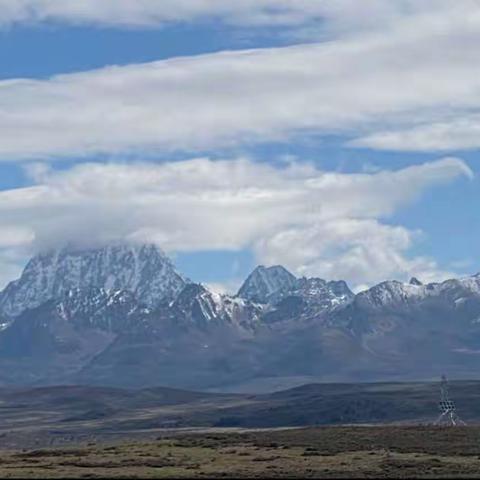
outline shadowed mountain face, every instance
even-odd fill
[[[266,303],[270,300],[272,296],[288,292],[295,284],[296,278],[282,266],[274,266],[270,267],[258,266],[248,277],[239,290],[238,295],[239,297],[254,301],[261,303]]]
[[[382,283],[355,296],[343,281],[330,282],[316,278],[297,278],[282,267],[258,267],[247,279],[236,296],[221,295],[186,280],[157,247],[117,245],[91,250],[63,250],[32,258],[20,279],[10,284],[0,296],[0,382],[5,385],[71,383],[141,387],[159,385],[195,389],[250,391],[295,385],[309,381],[407,380],[437,377],[443,371],[461,377],[476,377],[480,356],[480,275],[426,286],[416,279],[407,284],[391,281]]]

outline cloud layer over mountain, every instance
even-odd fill
[[[153,240],[169,251],[236,250],[251,249],[261,263],[286,263],[295,273],[347,279],[354,285],[413,274],[429,280],[449,275],[433,259],[411,253],[423,233],[396,223],[392,216],[429,188],[472,173],[463,162],[452,158],[421,164],[431,157],[417,156],[418,166],[390,172],[386,161],[376,173],[354,174],[326,172],[301,162],[278,166],[256,146],[279,142],[300,156],[306,140],[314,140],[316,160],[325,160],[329,153],[321,148],[333,137],[337,154],[344,159],[352,154],[348,147],[365,148],[365,162],[370,161],[367,149],[418,152],[449,152],[480,147],[480,65],[477,52],[480,39],[480,7],[478,0],[364,0],[83,0],[0,0],[0,28],[60,26],[67,29],[80,25],[89,33],[96,29],[146,29],[188,24],[201,29],[214,25],[228,33],[241,31],[255,39],[262,28],[279,41],[251,42],[257,49],[229,51],[103,68],[41,78],[17,79],[0,80],[0,160],[4,169],[23,161],[34,177],[33,186],[0,191],[0,283],[10,279],[18,269],[23,248],[43,248],[69,241],[99,243],[120,238]],[[140,159],[195,159],[161,164],[136,162]],[[238,158],[246,151],[270,164]],[[85,162],[70,169],[65,169],[66,161]],[[452,259],[440,256],[444,265]]]
[[[169,251],[236,250],[252,248],[260,262],[284,264],[296,273],[348,280],[353,284],[415,274],[427,279],[442,276],[433,260],[417,257],[409,258],[408,251],[419,233],[388,223],[386,219],[401,208],[410,204],[428,188],[449,182],[460,176],[472,176],[471,171],[460,159],[448,158],[396,171],[386,170],[369,174],[352,174],[324,172],[309,164],[296,162],[278,166],[241,159],[214,161],[204,157],[185,161],[162,164],[83,164],[62,172],[38,171],[35,186],[0,192],[0,224],[4,249],[33,243],[41,249],[73,241],[92,244],[121,239],[155,242]]]

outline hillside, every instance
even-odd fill
[[[54,444],[91,439],[136,438],[153,438],[168,429],[235,428],[265,428],[352,424],[432,424],[438,416],[439,385],[435,383],[379,383],[375,384],[313,384],[265,395],[200,393],[159,387],[137,390],[97,387],[73,386],[45,387],[33,389],[0,388],[0,433],[4,446]],[[461,417],[470,423],[480,422],[480,382],[452,382],[451,391]]]

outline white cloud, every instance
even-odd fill
[[[0,160],[33,160],[84,155],[177,150],[195,151],[269,140],[287,140],[298,134],[342,134],[354,139],[351,144],[380,149],[440,151],[480,147],[480,67],[477,50],[480,39],[480,7],[478,0],[397,0],[161,0],[0,0],[0,27],[18,23],[60,22],[124,27],[151,26],[208,19],[246,27],[276,25],[295,30],[297,36],[318,37],[328,42],[291,47],[218,53],[58,76],[45,80],[0,80]],[[284,263],[296,272],[348,279],[355,284],[411,274],[427,280],[447,275],[432,259],[408,256],[418,233],[386,223],[385,218],[412,201],[425,189],[471,172],[460,160],[448,159],[394,172],[382,171],[353,175],[327,173],[291,161],[283,170],[245,160],[212,162],[208,158],[162,165],[83,165],[62,173],[52,172],[41,163],[28,167],[37,185],[0,193],[0,257],[4,258],[0,281],[17,269],[19,251],[34,240],[37,249],[77,238],[88,242],[122,238],[153,239],[169,250],[233,249],[252,248],[261,262]]]
[[[35,236],[35,248],[46,248],[72,241],[89,244],[121,239],[156,242],[170,252],[187,251],[252,249],[261,263],[284,263],[298,274],[319,275],[329,278],[345,278],[354,284],[374,282],[385,278],[413,274],[423,277],[443,275],[433,260],[418,257],[410,258],[408,252],[417,234],[399,226],[390,225],[384,221],[399,209],[415,201],[425,189],[449,182],[460,176],[471,176],[471,170],[459,159],[449,158],[396,171],[383,171],[372,174],[343,174],[320,171],[311,165],[292,162],[283,168],[242,159],[218,161],[199,158],[191,160],[158,165],[152,164],[83,164],[62,172],[42,172],[41,181],[35,186],[0,192],[0,231],[25,232],[18,239],[18,245],[25,245],[27,235]],[[11,246],[14,242],[3,239],[0,243]]]
[[[476,149],[480,148],[480,114],[472,114],[465,113],[464,115],[440,122],[436,122],[429,124],[424,124],[405,130],[380,131],[351,142],[351,146],[357,146],[383,150],[408,151],[452,151],[459,150]]]
[[[121,67],[108,67],[95,71],[57,76],[47,80],[5,80],[0,82],[0,159],[7,160],[48,158],[58,156],[68,157],[98,153],[115,154],[132,151],[209,150],[251,142],[288,139],[295,134],[341,134],[353,137],[371,138],[379,132],[423,128],[428,134],[431,123],[458,121],[469,112],[470,120],[477,130],[480,102],[480,65],[476,46],[480,41],[480,10],[473,1],[465,1],[456,9],[441,8],[407,17],[398,15],[388,31],[360,31],[353,37],[343,37],[328,42],[290,47],[218,53]],[[432,137],[429,148],[434,149],[443,138]],[[455,145],[461,148],[466,138],[458,137]],[[395,148],[410,148],[400,140]],[[380,139],[369,144],[382,147]]]
[[[309,277],[321,272],[323,277],[329,279],[348,279],[357,290],[359,285],[370,285],[386,279],[398,279],[405,280],[413,276],[421,278],[425,282],[436,281],[454,276],[451,272],[441,270],[433,259],[424,257],[409,257],[408,252],[413,245],[418,232],[412,232],[403,227],[386,225],[374,219],[356,218],[339,218],[300,229],[296,228],[281,232],[259,243],[259,255],[268,264],[282,263],[295,269],[297,273]]]
[[[420,3],[416,0],[367,0],[314,0],[237,0],[233,1],[217,0],[50,0],[0,0],[0,25],[8,25],[16,23],[64,22],[74,24],[95,24],[122,27],[157,26],[173,22],[191,22],[206,19],[214,19],[235,25],[262,26],[267,25],[296,26],[322,19],[337,29],[343,30],[355,28],[378,28],[379,23],[384,25],[400,16],[407,16],[433,8],[440,9],[453,8],[453,1],[437,0],[424,0]]]

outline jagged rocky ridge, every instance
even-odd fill
[[[294,286],[297,280],[288,270],[281,266],[266,267],[262,265],[257,267],[247,278],[239,290],[238,296],[249,300],[264,303],[269,302],[273,296],[286,293]]]
[[[407,284],[388,280],[354,296],[344,281],[330,282],[316,278],[297,278],[281,266],[256,268],[234,296],[220,295],[185,279],[158,247],[150,245],[136,246],[117,245],[89,250],[64,249],[32,258],[20,279],[10,284],[0,296],[0,384],[23,384],[83,383],[126,386],[164,385],[188,388],[254,388],[254,384],[288,386],[315,379],[328,381],[421,379],[435,377],[444,370],[458,376],[473,377],[478,370],[480,350],[480,275],[425,285],[414,278]]]
[[[108,290],[127,290],[133,292],[139,301],[149,306],[156,306],[163,302],[173,300],[187,283],[186,279],[178,273],[169,258],[155,245],[127,245],[119,244],[93,249],[85,249],[68,247],[35,256],[27,265],[20,279],[9,284],[0,297],[0,311],[9,316],[16,316],[26,309],[38,306],[51,298],[59,298],[70,290],[96,287]]]

